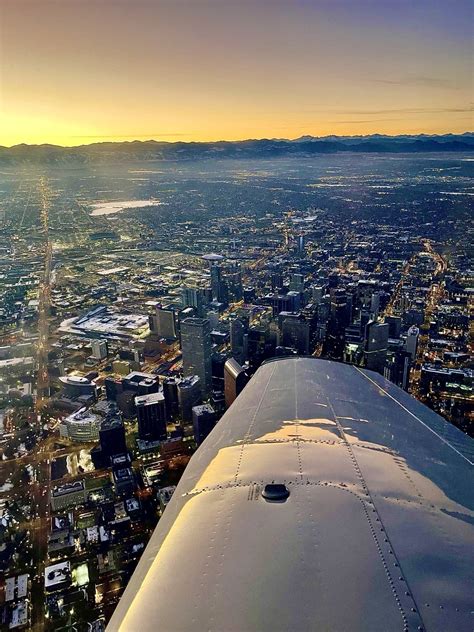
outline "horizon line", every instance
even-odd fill
[[[256,141],[272,141],[293,142],[304,138],[322,140],[329,138],[343,139],[354,138],[370,138],[376,136],[392,139],[404,137],[410,137],[425,136],[433,138],[445,136],[457,136],[474,135],[474,131],[467,130],[463,132],[450,132],[450,131],[435,133],[420,132],[414,133],[385,134],[376,132],[368,134],[328,134],[321,136],[315,136],[311,134],[303,134],[294,138],[276,137],[262,137],[256,138],[249,137],[230,140],[221,138],[214,140],[164,140],[159,137],[171,136],[176,137],[184,134],[137,135],[109,136],[105,135],[87,136],[78,136],[78,138],[93,138],[102,139],[95,142],[63,145],[49,142],[33,143],[23,142],[10,145],[0,145],[0,149],[13,149],[17,147],[52,147],[64,149],[70,149],[104,144],[145,143],[152,142],[168,144],[179,144],[234,143]],[[123,139],[129,138],[132,140],[118,140]],[[116,138],[117,140],[107,140],[108,138],[112,139]]]

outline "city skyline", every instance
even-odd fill
[[[154,139],[165,141],[209,141],[257,138],[296,138],[303,135],[415,134],[462,133],[472,129],[472,4],[463,0],[454,2],[422,1],[411,7],[408,2],[296,2],[240,2],[232,1],[164,2],[79,2],[59,3],[52,0],[0,0],[1,30],[0,53],[4,61],[0,81],[0,102],[3,124],[0,133],[0,145],[49,143],[70,146],[99,142]]]

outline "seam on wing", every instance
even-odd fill
[[[267,390],[272,378],[275,371],[275,364],[273,367],[261,396],[259,403],[254,412],[251,422],[245,435],[242,443],[238,461],[235,474],[234,481],[237,481],[240,470],[241,465],[243,458],[244,450],[246,445],[249,441],[251,434],[250,434],[263,401]]]
[[[425,627],[417,605],[411,591],[408,587],[408,583],[402,569],[389,538],[371,495],[350,442],[347,438],[343,428],[335,413],[332,403],[328,400],[329,406],[340,434],[345,443],[356,474],[360,481],[365,495],[365,500],[361,500],[363,507],[372,536],[386,574],[387,579],[402,619],[404,632],[409,631],[409,626],[408,615],[418,630],[425,630]],[[393,567],[397,569],[400,574],[398,578],[398,585],[402,585],[406,589],[403,596],[398,591],[387,559],[392,559]],[[372,510],[372,514],[375,514],[375,522],[379,524],[378,528],[383,535],[385,548],[388,549],[385,553],[376,532],[376,528],[368,510],[369,505]],[[402,600],[407,604],[405,608]]]
[[[301,480],[303,480],[303,470],[301,448],[301,438],[299,428],[299,423],[298,400],[298,387],[296,373],[296,363],[297,362],[293,363],[294,373],[294,383],[295,405],[295,427],[296,437],[295,437],[297,449],[298,469]]]

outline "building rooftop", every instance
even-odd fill
[[[153,404],[164,401],[164,396],[162,392],[158,392],[156,393],[152,393],[135,397],[135,405],[138,407],[153,405]]]
[[[63,421],[63,423],[74,424],[85,424],[100,423],[101,417],[85,407],[84,407],[66,417]]]
[[[85,490],[85,485],[84,481],[74,481],[76,482],[67,483],[57,487],[53,488],[52,493],[51,491],[52,496],[57,497],[67,494]]]
[[[46,567],[44,574],[45,588],[51,588],[59,585],[67,581],[71,581],[71,567],[69,561],[65,561]]]
[[[130,340],[139,338],[148,332],[148,316],[143,314],[127,314],[113,310],[106,306],[101,306],[87,312],[84,316],[63,321],[59,328],[60,332],[75,334],[81,336],[101,335],[103,337],[107,337]]]
[[[28,621],[28,603],[24,600],[15,605],[11,613],[11,618],[9,626],[9,629],[14,629],[18,627],[22,627],[27,625]]]

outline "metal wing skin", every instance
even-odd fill
[[[474,629],[474,441],[379,375],[347,365],[311,358],[284,358],[263,365],[192,458],[129,583],[108,626],[109,631],[217,632],[382,631],[412,631],[468,632]],[[278,503],[264,498],[266,484],[284,484],[290,495]]]

